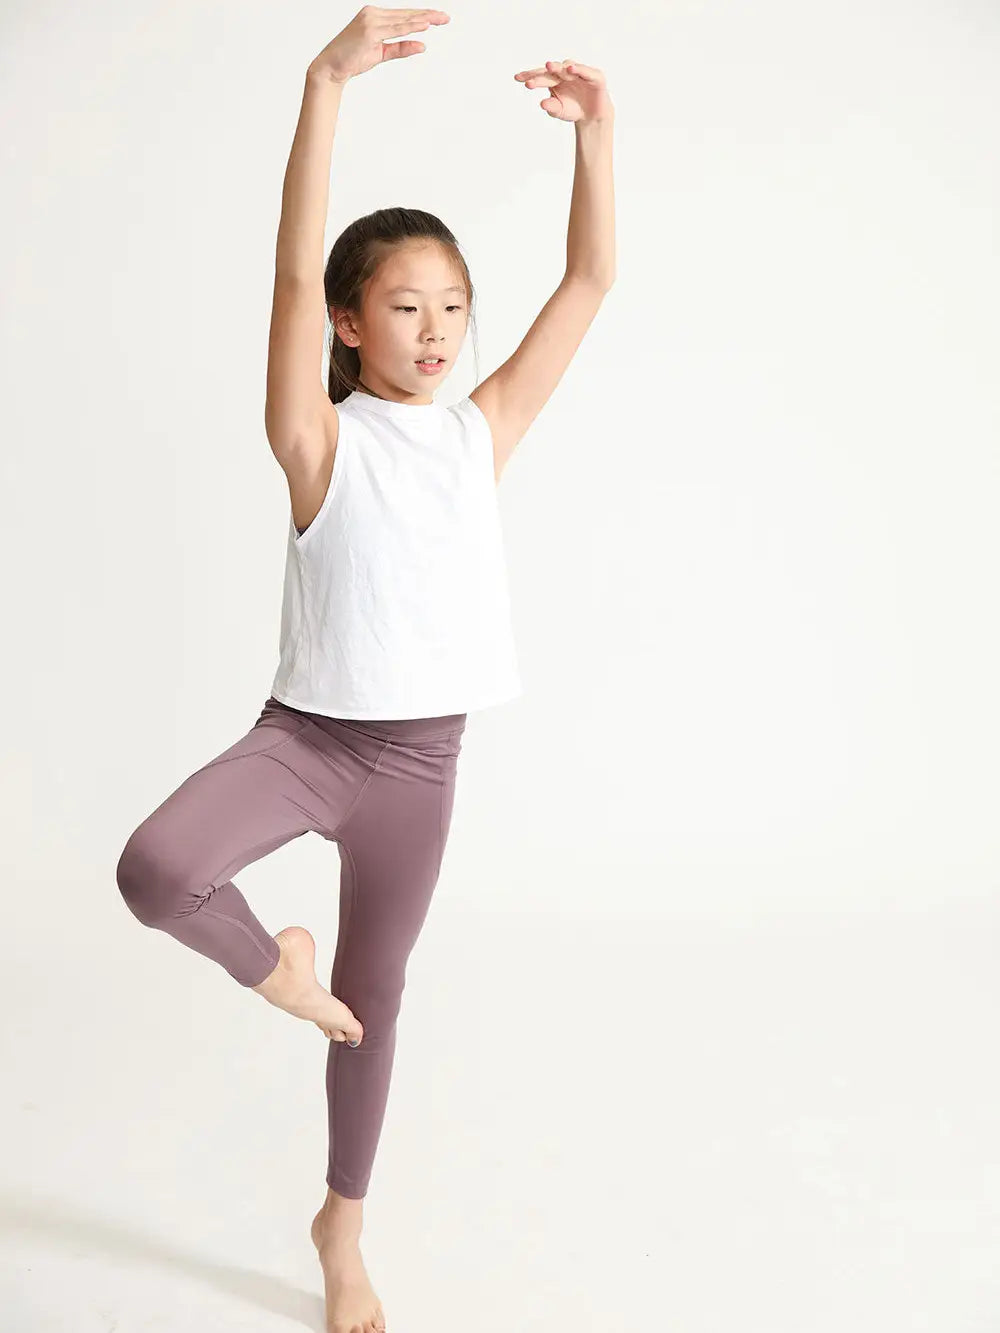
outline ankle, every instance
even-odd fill
[[[331,1234],[338,1233],[360,1233],[363,1217],[363,1200],[346,1197],[328,1187],[327,1194],[321,1209],[325,1229]]]

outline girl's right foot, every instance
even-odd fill
[[[291,926],[282,930],[274,937],[280,949],[279,963],[264,981],[250,988],[277,1007],[299,1018],[315,1022],[328,1038],[357,1045],[363,1036],[363,1027],[350,1009],[320,984],[315,972],[315,942],[309,931],[299,926]]]
[[[385,1314],[368,1277],[360,1251],[360,1238],[362,1201],[341,1197],[328,1188],[327,1199],[313,1220],[311,1232],[313,1242],[318,1251],[324,1277],[327,1333],[386,1333]]]

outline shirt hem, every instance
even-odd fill
[[[375,709],[371,707],[346,709],[340,705],[319,704],[314,701],[301,701],[283,692],[279,692],[272,687],[270,696],[278,701],[298,710],[346,720],[405,720],[430,717],[449,716],[476,711],[508,702],[523,695],[523,687],[519,685],[502,693],[474,701],[459,707],[450,706],[429,708],[425,705],[414,704],[406,705],[404,711],[400,711],[400,705],[386,705]]]

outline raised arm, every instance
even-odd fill
[[[330,441],[335,449],[338,418],[321,377],[326,307],[324,287],[324,236],[329,193],[332,147],[344,86],[352,78],[390,60],[421,54],[425,48],[420,40],[395,40],[450,20],[445,12],[432,9],[386,8],[366,4],[310,64],[307,71],[301,109],[286,170],[276,248],[274,289],[268,351],[265,428],[271,448],[285,470],[311,471],[313,490],[322,480],[319,473],[330,464]]]
[[[556,387],[614,281],[616,262],[613,169],[614,110],[601,69],[575,62],[547,61],[544,66],[515,74],[527,89],[544,88],[548,94],[538,105],[553,118],[575,123],[575,165],[566,244],[565,274],[512,355],[469,395],[490,424],[493,441],[495,477],[497,481],[511,452]]]
[[[310,67],[307,72],[299,118],[285,174],[276,249],[274,287],[268,350],[265,414],[265,430],[274,455],[282,462],[298,445],[323,433],[326,414],[336,415],[322,380],[322,356],[326,309],[324,291],[324,236],[327,211],[332,147],[344,84]]]

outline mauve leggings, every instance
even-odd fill
[[[347,1198],[365,1196],[386,1109],[406,963],[429,908],[451,822],[458,757],[467,714],[384,721],[338,719],[294,709],[270,697],[249,733],[187,778],[129,837],[117,866],[117,884],[129,908],[142,923],[162,930],[221,965],[245,987],[261,983],[277,964],[280,950],[230,878],[240,869],[310,830],[337,844],[340,858],[339,928],[330,988],[360,1019],[365,1032],[358,1048],[330,1040],[326,1071],[329,1135],[327,1185]]]

